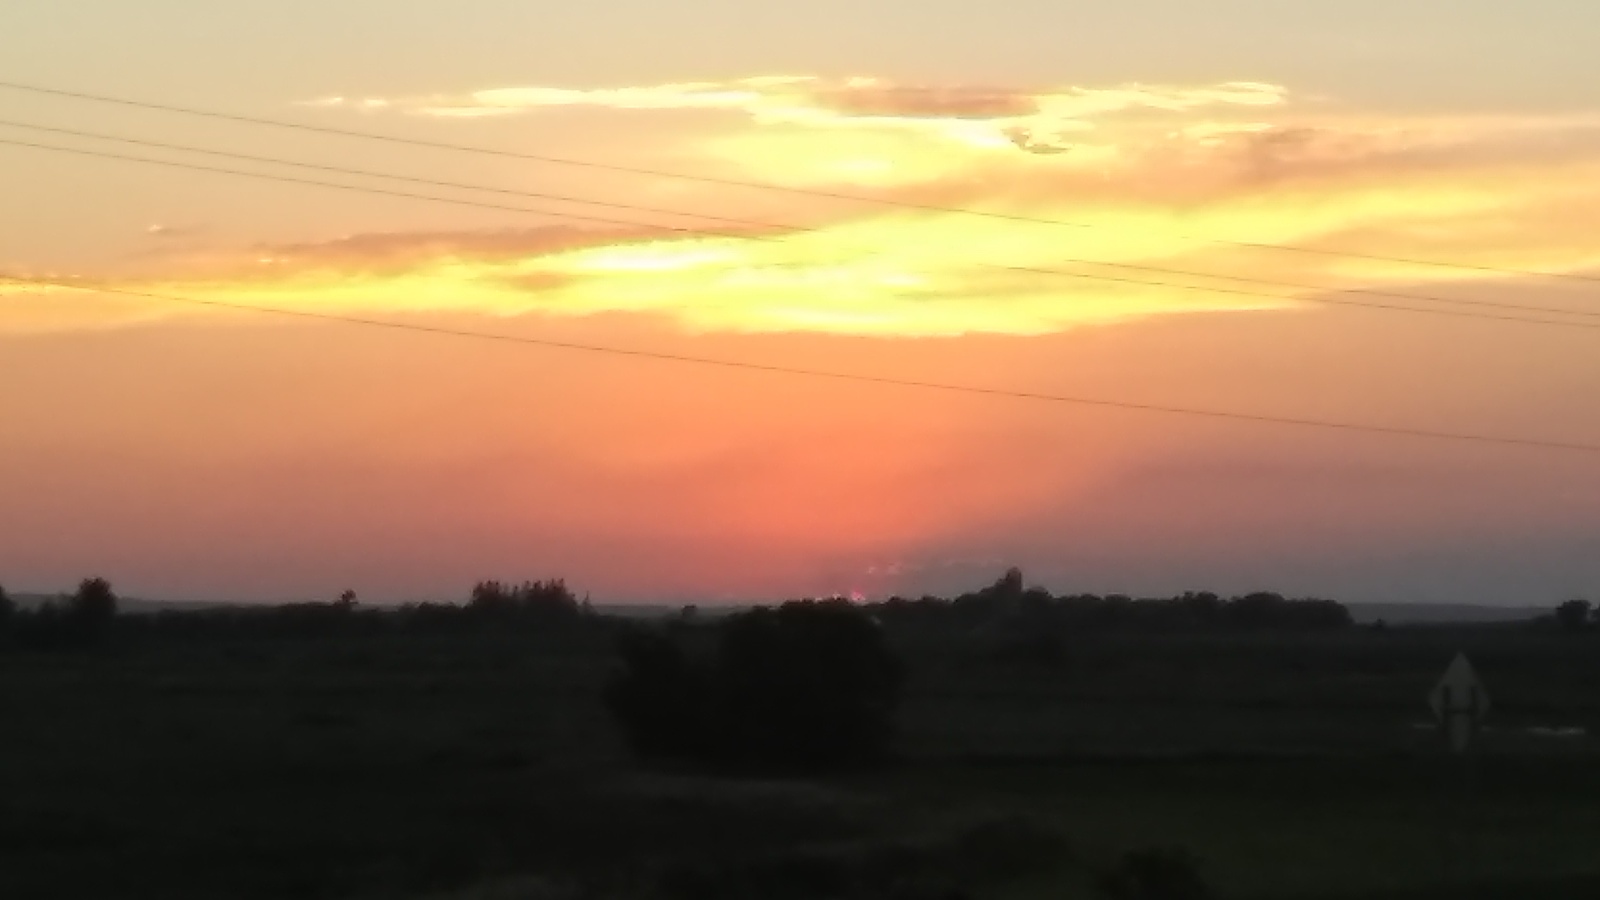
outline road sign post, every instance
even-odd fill
[[[1466,655],[1459,652],[1427,698],[1438,723],[1445,750],[1453,760],[1441,766],[1441,811],[1442,863],[1447,881],[1455,881],[1462,877],[1461,864],[1471,862],[1476,849],[1470,846],[1473,778],[1469,766],[1468,751],[1490,709],[1489,697]]]
[[[1429,702],[1450,750],[1456,754],[1464,754],[1491,707],[1489,698],[1465,654],[1457,655],[1429,696]]]

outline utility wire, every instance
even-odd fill
[[[305,178],[107,152],[0,138],[0,145],[20,147],[180,169],[335,189],[495,210],[534,214],[611,225],[666,230],[694,236],[724,236],[689,227],[662,225],[614,218],[550,211],[524,206],[517,206],[460,198],[445,197],[379,187],[338,183]]]
[[[702,229],[556,211],[461,198],[439,196],[388,188],[348,184],[297,177],[18,140],[0,139],[0,146],[12,146],[181,169],[441,203],[670,232],[697,237],[721,237],[738,240],[784,241],[780,236],[706,231]],[[1308,302],[1411,313],[1583,329],[1600,329],[1600,322],[1583,322],[1439,309],[1428,309],[1344,298],[1349,294],[1375,294],[1440,303],[1457,303],[1511,310],[1573,316],[1591,316],[1597,313],[1509,304],[1382,293],[1362,288],[1334,290],[1314,297],[1299,298],[1268,292],[1073,272],[1046,268],[981,263],[986,268],[1099,282],[1286,301]],[[275,164],[323,169],[330,167],[276,160]],[[1230,277],[1168,270],[1201,278],[1226,278]],[[373,177],[404,178],[349,170],[341,170]],[[1305,290],[1318,290],[1308,285]]]
[[[608,201],[576,196],[402,175],[358,168],[321,164],[158,141],[0,119],[0,127],[50,133],[137,146],[317,171],[405,182],[424,185],[639,212],[670,215],[766,229],[800,232],[810,229],[748,219],[629,203]],[[685,227],[653,226],[693,234],[708,234],[702,230]],[[491,206],[491,208],[538,213],[542,210],[523,207]],[[624,225],[641,223],[607,219],[597,219],[593,221]],[[156,162],[147,158],[112,156],[133,161]],[[23,144],[41,149],[63,149],[51,145]],[[456,202],[443,198],[437,198],[444,202]]]
[[[0,274],[0,281],[152,300],[426,334],[693,365],[995,397],[1233,421],[1447,441],[1600,454],[1600,445],[1528,438],[1408,428],[1319,419],[1288,417],[987,387],[864,374],[573,342],[286,308],[80,284],[66,280]]]
[[[303,162],[274,157],[224,151],[187,145],[0,119],[0,126],[257,163],[441,187],[699,219],[759,229],[762,233],[729,233],[606,219],[592,219],[598,221],[737,239],[783,241],[781,234],[796,234],[816,230],[774,222],[501,187],[401,175],[356,168]],[[1600,318],[1600,312],[1442,297],[1367,288],[1341,288],[1146,265],[1058,256],[1060,262],[1130,271],[1218,280],[1341,295],[1359,295],[1448,305],[1480,307],[1513,311]],[[1078,278],[1093,276],[1053,269],[1028,268],[1024,271]],[[984,267],[1015,271],[1018,267],[980,263]],[[531,209],[526,211],[549,215],[560,214]],[[1157,286],[1174,287],[1164,282],[1150,282]],[[32,145],[44,150],[47,145]],[[1205,290],[1197,286],[1186,289]]]
[[[1077,229],[1095,229],[1103,227],[1095,224],[914,202],[890,198],[781,185],[771,183],[621,165],[464,144],[403,137],[398,135],[314,125],[307,123],[215,111],[0,80],[1,89],[247,124],[373,141],[646,176],[799,195],[882,206]],[[1248,249],[1362,260],[1524,277],[1546,278],[1600,284],[1600,276],[1563,272],[1552,272],[1362,253],[1297,245],[1265,243],[1179,234],[1173,236],[1187,241]]]

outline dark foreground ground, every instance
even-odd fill
[[[598,699],[610,662],[611,635],[400,637],[210,643],[134,640],[93,655],[0,653],[0,898],[449,898],[886,896],[889,883],[965,888],[971,898],[1093,898],[1097,874],[1133,849],[1170,846],[1191,852],[1220,898],[1600,897],[1600,756],[1591,737],[1545,737],[1529,729],[1600,726],[1600,639],[1502,629],[1354,632],[1325,636],[1084,638],[1040,651],[982,642],[899,639],[913,678],[900,720],[902,763],[889,771],[816,781],[724,780],[642,769],[629,761]],[[1493,725],[1469,766],[1451,766],[1431,744],[1424,695],[1458,648],[1470,650],[1496,702]]]

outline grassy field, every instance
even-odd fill
[[[1600,896],[1600,764],[1592,737],[1545,738],[1528,729],[1555,726],[1600,730],[1600,641],[1514,629],[1396,630],[1319,636],[1136,636],[1069,639],[1045,653],[1023,652],[1002,642],[898,636],[912,675],[898,742],[903,762],[888,771],[813,782],[731,781],[643,769],[629,760],[598,699],[611,659],[609,634],[200,642],[125,641],[94,655],[0,653],[0,898],[536,897],[754,894],[829,896],[846,871],[887,870],[983,898],[1090,898],[1097,873],[1132,849],[1185,847],[1222,898]],[[1423,697],[1458,648],[1470,651],[1497,704],[1471,764],[1453,767],[1434,747]]]

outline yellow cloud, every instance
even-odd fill
[[[627,111],[654,110],[704,110],[740,112],[765,125],[917,131],[976,146],[1022,148],[1043,153],[1063,149],[1068,136],[1094,128],[1091,119],[1130,110],[1156,110],[1174,113],[1215,106],[1277,106],[1288,96],[1282,87],[1254,82],[1234,82],[1202,87],[1133,84],[1108,88],[1052,88],[1041,91],[965,86],[904,85],[877,78],[826,79],[814,76],[758,76],[739,80],[588,89],[530,86],[491,88],[455,96],[353,99],[335,96],[305,102],[310,106],[370,110],[397,109],[440,118],[498,116],[565,108],[590,107]]]
[[[676,200],[682,208],[813,226],[803,230],[707,228],[704,233],[564,228],[353,236],[339,241],[255,247],[230,256],[192,259],[159,278],[113,282],[152,292],[345,314],[420,313],[580,316],[623,312],[660,317],[697,332],[812,332],[909,337],[979,333],[1032,335],[1159,315],[1293,308],[1329,289],[1487,279],[1491,273],[1376,260],[1359,255],[1458,261],[1463,265],[1569,271],[1600,264],[1600,247],[1590,236],[1600,224],[1600,123],[1583,117],[1366,117],[1351,112],[1299,114],[1276,86],[1241,82],[1215,86],[1044,91],[899,86],[869,77],[830,81],[807,76],[766,77],[584,92],[529,87],[477,93],[449,107],[463,113],[593,105],[630,109],[727,109],[749,117],[735,127],[717,123],[692,139],[698,161],[719,176],[803,187],[836,186],[921,208],[896,208],[766,193],[759,212],[745,212],[753,194],[698,185]],[[153,314],[147,302],[82,302],[62,311],[58,293],[0,286],[6,302],[27,312],[7,327],[67,327],[89,315],[136,321]],[[1021,126],[1032,141],[1051,128],[1079,128],[1073,151],[1061,156],[1014,152]],[[1350,257],[1282,254],[1229,242],[1350,250]],[[1203,272],[1314,286],[1277,288],[1205,278]],[[398,109],[432,109],[448,97],[384,102]],[[1198,292],[1183,286],[1232,288],[1266,296]],[[996,213],[1013,219],[974,217],[938,207]],[[1066,221],[1072,227],[1020,221],[1026,217]],[[1203,274],[1160,273],[1117,265]]]

